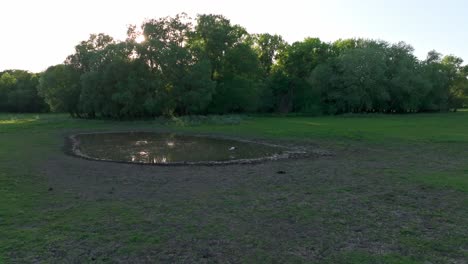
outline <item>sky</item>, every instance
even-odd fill
[[[307,37],[317,37],[325,41],[334,41],[341,38],[350,38],[357,37],[378,39],[394,42],[404,41],[414,46],[417,57],[424,59],[428,51],[435,49],[443,54],[454,54],[468,62],[468,1],[464,0],[304,0],[238,0],[234,1],[214,0],[125,0],[8,0],[0,2],[0,71],[7,69],[22,69],[34,72],[40,72],[52,65],[63,63],[66,57],[74,52],[74,48],[80,41],[85,40],[93,33],[105,33],[124,41],[127,27],[131,24],[140,25],[146,19],[170,16],[184,12],[194,17],[198,14],[220,14],[226,16],[234,24],[239,24],[247,29],[249,33],[266,33],[282,35],[288,42],[300,41]]]

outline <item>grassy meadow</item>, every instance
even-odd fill
[[[169,262],[174,263],[446,263],[467,263],[468,250],[468,111],[453,113],[390,115],[348,115],[332,117],[280,116],[233,116],[194,120],[180,119],[169,121],[124,121],[71,119],[66,114],[0,114],[0,263],[66,263],[70,262],[123,263]],[[160,167],[94,162],[64,155],[64,137],[73,133],[116,130],[149,130],[230,136],[331,151],[331,156],[269,162],[253,165],[181,167]],[[287,174],[277,174],[282,169]]]

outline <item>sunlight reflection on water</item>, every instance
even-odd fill
[[[214,138],[210,137],[190,136],[163,133],[132,132],[134,133],[108,133],[86,134],[76,135],[80,143],[79,150],[86,156],[98,159],[142,163],[161,163],[184,162],[225,161],[262,158],[279,155],[285,150],[280,147],[242,141]]]

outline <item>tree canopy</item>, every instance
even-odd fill
[[[40,74],[35,74],[21,70],[8,70],[0,73],[0,112],[44,112],[48,110],[48,107],[38,93],[37,87],[39,83],[39,78]]]
[[[229,19],[221,15],[203,14],[193,19],[184,14],[174,16],[146,20],[139,27],[135,25],[129,26],[126,40],[119,41],[104,33],[94,34],[77,45],[74,53],[67,57],[63,64],[49,67],[44,73],[34,74],[23,71],[7,71],[0,73],[0,111],[33,112],[47,111],[68,112],[73,116],[87,118],[137,118],[161,116],[266,112],[325,114],[359,113],[366,112],[397,113],[439,111],[449,111],[468,106],[468,66],[464,65],[462,59],[453,55],[443,56],[435,51],[430,52],[425,60],[419,60],[414,54],[413,48],[404,42],[394,43],[365,39],[342,39],[331,43],[315,38],[309,38],[290,44],[280,36],[266,33],[250,35],[245,28],[231,23]]]

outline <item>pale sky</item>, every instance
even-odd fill
[[[157,18],[185,12],[194,17],[198,14],[210,13],[223,15],[230,19],[232,23],[242,25],[251,33],[274,33],[279,34],[290,43],[302,40],[306,37],[318,37],[325,41],[333,41],[342,38],[360,37],[386,40],[392,42],[404,41],[414,46],[418,57],[424,58],[428,51],[435,49],[444,54],[455,54],[468,62],[468,1],[464,0],[297,0],[268,1],[250,0],[225,1],[221,0],[170,0],[166,1],[150,0],[3,0],[0,4],[0,71],[7,69],[23,69],[35,72],[43,71],[49,66],[62,63],[68,55],[73,53],[75,45],[88,38],[91,33],[106,33],[118,39],[124,40],[128,23],[140,25],[145,18]]]

